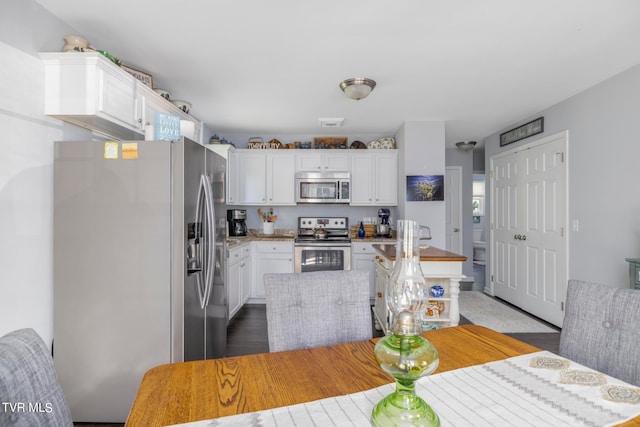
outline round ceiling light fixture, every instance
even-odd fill
[[[473,150],[476,144],[476,141],[460,141],[462,142],[458,142],[455,144],[457,148],[465,152],[468,151]]]
[[[359,100],[367,97],[376,86],[376,82],[374,80],[367,78],[351,78],[347,79],[340,83],[340,87],[347,97],[352,99]]]

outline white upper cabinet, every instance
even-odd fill
[[[267,165],[266,170],[267,176],[266,183],[267,205],[295,205],[295,175],[294,171],[295,165],[295,157],[294,153],[288,150],[281,151],[277,150],[267,154],[266,163]]]
[[[345,151],[346,150],[303,150],[305,151],[296,153],[296,172],[342,172],[349,171],[349,157]]]
[[[370,150],[365,152],[357,152],[351,154],[351,206],[358,206],[377,205],[388,206],[395,206],[398,202],[397,194],[398,190],[398,171],[397,150]]]
[[[236,205],[295,205],[295,178],[294,174],[295,158],[294,153],[287,150],[236,150],[230,155],[228,163],[229,171],[228,203]]]
[[[179,116],[181,120],[186,120],[194,123],[194,131],[193,139],[202,143],[202,123],[183,112],[99,53],[93,52],[53,52],[40,54],[45,66],[45,114],[55,117],[59,119],[103,134],[116,139],[144,139],[145,123],[153,124],[155,111]]]

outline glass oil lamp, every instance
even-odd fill
[[[381,400],[372,411],[372,425],[376,427],[397,426],[440,426],[439,417],[427,403],[415,394],[415,381],[419,378],[430,374],[438,367],[439,357],[436,348],[427,340],[422,337],[422,318],[428,303],[429,290],[420,267],[419,226],[418,222],[407,220],[399,220],[397,226],[397,244],[395,264],[386,289],[387,304],[393,315],[391,332],[378,341],[374,349],[376,360],[382,368],[396,379],[396,390]]]

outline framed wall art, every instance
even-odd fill
[[[406,201],[444,201],[444,175],[421,175],[417,176],[406,176]]]

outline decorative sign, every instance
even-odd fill
[[[180,117],[178,116],[159,112],[154,113],[154,140],[166,140],[171,141],[180,139]]]
[[[406,176],[406,201],[444,201],[444,175],[432,175],[430,176]]]
[[[152,75],[143,72],[132,68],[121,63],[121,68],[143,83],[147,86],[153,89],[153,84]]]
[[[534,120],[511,130],[501,134],[500,137],[500,146],[504,146],[526,138],[544,132],[544,117],[539,118]]]

